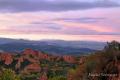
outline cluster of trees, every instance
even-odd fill
[[[10,69],[2,69],[0,75],[0,80],[21,80],[19,76],[15,74],[15,72]]]
[[[113,41],[109,43],[108,42],[103,51],[99,51],[93,54],[91,54],[87,56],[86,55],[86,59],[85,63],[84,63],[78,67],[73,71],[69,72],[68,79],[68,80],[109,80],[108,78],[110,77],[108,76],[99,76],[100,72],[101,73],[105,74],[103,73],[107,74],[105,73],[112,74],[117,74],[119,73],[118,70],[117,66],[118,62],[119,60],[120,62],[120,43],[115,41]],[[98,76],[96,77],[89,75],[90,74],[96,74],[97,76],[96,72],[97,74],[98,72]],[[113,79],[116,77],[111,77],[112,80],[116,80],[117,79]]]

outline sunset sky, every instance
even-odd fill
[[[120,41],[120,1],[118,0],[0,0],[0,37],[8,38],[23,39],[37,40],[46,39],[52,39],[71,40],[83,40],[102,41],[108,41],[115,40]]]

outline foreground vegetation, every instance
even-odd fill
[[[120,66],[119,68],[120,64],[120,43],[119,43],[115,41],[114,41],[110,43],[109,43],[105,46],[104,50],[100,51],[97,52],[86,57],[86,58],[85,62],[77,67],[74,71],[70,72],[69,71],[68,80],[119,80],[120,78],[120,74],[119,76],[120,70]]]

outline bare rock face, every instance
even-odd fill
[[[44,54],[40,52],[39,53],[39,59],[43,59],[50,60],[50,58],[48,54]]]
[[[28,48],[29,49],[25,49],[23,53],[25,55],[29,55],[38,56],[39,52],[38,54],[38,51],[33,50]]]
[[[16,60],[18,61],[15,67],[16,69],[20,69],[22,61],[23,62],[24,62],[24,58],[22,57],[21,57]]]
[[[44,73],[40,78],[39,80],[48,80],[48,78],[46,73]]]
[[[29,49],[25,49],[25,51],[23,53],[24,56],[25,54],[26,58],[33,58],[38,60],[39,59],[45,59],[49,60],[50,58],[48,54],[45,54],[41,52],[35,50]],[[31,59],[31,61],[32,61],[32,60]]]
[[[24,70],[28,72],[40,72],[41,70],[41,68],[39,64],[34,63],[32,64],[31,64],[26,67],[25,68]]]
[[[63,56],[64,61],[68,62],[69,63],[75,63],[76,61],[74,57],[73,56],[69,56],[65,55],[67,56]]]
[[[2,62],[3,60],[6,65],[10,65],[13,61],[13,56],[11,54],[7,53],[4,53],[0,55],[0,58]]]
[[[78,64],[80,64],[80,65],[85,63],[86,59],[86,57],[81,57],[79,60]]]

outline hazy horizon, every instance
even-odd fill
[[[117,37],[115,38],[114,39],[113,38],[111,39],[109,38],[109,40],[107,40],[108,38],[107,39],[103,39],[104,40],[100,39],[101,37],[98,36],[99,39],[98,40],[94,40],[94,39],[85,39],[84,37],[83,39],[72,39],[72,40],[69,39],[58,39],[58,38],[52,38],[52,37],[51,38],[41,38],[40,40],[38,37],[37,39],[32,39],[32,38],[30,39],[30,38],[24,38],[24,37],[15,37],[15,35],[13,35],[9,37],[10,36],[6,37],[4,36],[4,37],[0,37],[0,39],[16,39],[16,40],[30,40],[30,41],[62,40],[62,41],[91,41],[92,42],[93,41],[93,42],[111,42],[111,41],[114,41],[114,40],[120,42],[119,40],[119,38],[117,39]],[[27,35],[29,37],[29,36]],[[85,36],[84,36],[85,37]],[[91,37],[91,36],[90,37]],[[119,36],[118,36],[119,37]],[[81,37],[80,37],[81,38]]]

